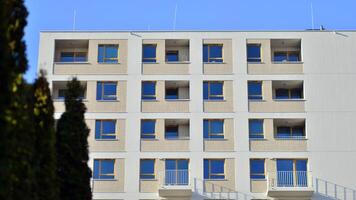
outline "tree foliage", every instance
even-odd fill
[[[87,139],[89,134],[89,130],[84,119],[84,115],[86,108],[80,97],[80,95],[83,89],[78,80],[75,77],[72,81],[68,82],[65,97],[65,106],[66,110],[62,115],[57,124],[57,141],[56,145],[58,165],[57,169],[58,171],[57,175],[59,179],[60,189],[60,200],[89,200],[92,198],[90,184],[91,171],[87,163],[89,158],[88,155],[88,146]]]
[[[27,61],[25,53],[26,49],[23,39],[24,33],[24,28],[26,25],[26,18],[28,14],[22,0],[1,0],[0,3],[0,131],[0,199],[10,200],[21,199],[36,199],[36,193],[34,189],[35,183],[33,165],[32,166],[34,136],[33,131],[29,130],[31,126],[31,99],[28,94],[29,88],[25,83],[23,79],[23,74],[27,68]]]
[[[58,199],[58,187],[56,175],[56,166],[55,131],[54,108],[48,83],[46,79],[43,71],[42,70],[40,77],[35,80],[32,91],[33,91],[33,118],[32,116],[33,123],[33,127],[35,131],[34,158],[34,166],[36,185],[37,196],[39,200],[54,200]]]

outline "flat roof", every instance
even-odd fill
[[[64,33],[86,33],[95,32],[93,33],[99,32],[103,32],[108,33],[113,32],[113,33],[117,32],[126,33],[133,32],[150,33],[171,32],[202,32],[200,33],[209,32],[217,32],[215,33],[222,32],[237,32],[241,33],[246,32],[356,32],[356,30],[339,30],[341,29],[336,30],[332,30],[326,29],[328,30],[312,29],[308,29],[304,30],[42,30],[39,32],[43,32]]]

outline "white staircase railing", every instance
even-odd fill
[[[229,188],[213,183],[209,181],[196,178],[194,178],[194,192],[200,195],[210,199],[227,199],[244,200],[248,200],[255,199],[255,197],[251,195],[243,193],[236,191],[233,189]]]
[[[318,195],[322,197],[326,197],[334,199],[343,200],[356,200],[356,189],[353,189],[336,184],[329,181],[323,180],[324,179],[315,178],[315,193]]]

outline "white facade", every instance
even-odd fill
[[[182,158],[189,159],[189,170],[193,195],[191,199],[207,199],[211,197],[194,186],[194,179],[203,180],[203,158],[218,158],[233,159],[233,166],[234,182],[232,190],[239,193],[237,198],[258,199],[269,199],[266,192],[258,193],[251,192],[249,158],[275,159],[280,158],[308,158],[308,171],[312,171],[314,199],[333,199],[329,195],[342,199],[351,199],[356,200],[356,133],[352,127],[356,122],[356,105],[355,101],[356,93],[356,31],[295,31],[285,32],[281,31],[271,32],[196,32],[192,31],[182,32],[148,31],[124,32],[41,32],[40,43],[38,69],[46,69],[51,87],[54,81],[67,81],[75,75],[80,81],[126,81],[126,109],[122,112],[86,112],[86,119],[90,120],[101,119],[125,119],[125,140],[124,151],[91,151],[89,165],[93,166],[93,158],[111,158],[123,160],[124,177],[119,177],[125,184],[122,192],[94,192],[94,199],[161,199],[158,193],[146,193],[140,192],[140,158]],[[84,40],[127,40],[127,73],[116,74],[104,73],[57,74],[54,73],[55,40]],[[303,65],[303,72],[294,74],[263,74],[253,75],[248,73],[246,50],[247,40],[263,40],[266,39],[301,39],[301,54]],[[248,120],[252,118],[276,119],[293,118],[303,118],[306,122],[306,128],[307,148],[302,151],[250,151]],[[280,80],[303,80],[305,111],[301,112],[249,112],[247,82],[251,80],[267,81]],[[142,74],[142,48],[143,40],[161,40],[180,39],[189,40],[189,74],[180,74],[150,75]],[[189,119],[190,127],[189,151],[173,152],[141,152],[140,122],[142,118],[155,119]],[[145,113],[141,112],[141,82],[145,80],[180,80],[189,81],[189,112],[176,113],[170,112],[149,112]],[[208,39],[215,40],[231,40],[232,73],[224,74],[203,74],[202,49],[203,41]],[[218,118],[233,119],[233,133],[234,140],[233,151],[204,151],[203,129],[202,122],[204,118]],[[204,80],[232,81],[233,89],[233,112],[203,112],[203,89],[202,85]],[[59,118],[62,112],[56,112],[54,117]],[[236,198],[235,194],[231,194],[230,198]],[[324,188],[327,183],[327,192]],[[226,195],[220,198],[227,199]]]

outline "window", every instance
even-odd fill
[[[58,99],[65,99],[65,97],[66,89],[59,89],[58,92]]]
[[[303,97],[302,93],[302,89],[298,88],[292,89],[288,89],[280,88],[275,90],[276,98],[277,99],[302,99]]]
[[[165,185],[188,185],[189,181],[189,175],[188,168],[189,160],[187,159],[166,159],[165,162]]]
[[[204,179],[225,179],[224,169],[225,161],[224,159],[204,159]]]
[[[153,159],[141,159],[140,162],[140,179],[154,179],[155,177],[155,160]]]
[[[95,127],[95,139],[105,139],[109,140],[112,139],[116,139],[116,121],[114,120],[96,120]]]
[[[86,62],[87,60],[87,53],[85,52],[61,52],[60,57],[60,62]]]
[[[94,159],[94,173],[93,178],[96,179],[114,179],[115,175],[114,174],[114,170],[115,160],[113,159]]]
[[[156,98],[156,90],[155,92],[156,86],[156,82],[150,81],[145,81],[143,82],[142,83],[142,99],[145,100],[155,100]]]
[[[259,44],[248,44],[247,47],[247,61],[250,62],[261,62],[261,45]]]
[[[250,178],[253,179],[265,179],[265,160],[263,159],[251,159],[250,162]]]
[[[203,125],[204,139],[223,139],[224,137],[224,120],[218,119],[204,119]]]
[[[262,100],[262,82],[258,81],[249,81],[248,84],[248,99],[253,100]]]
[[[175,62],[179,61],[179,52],[177,51],[166,51],[166,61],[169,62]]]
[[[58,95],[57,99],[65,99],[65,94],[67,90],[68,89],[58,89]],[[85,88],[83,88],[80,93],[79,96],[80,99],[85,99]]]
[[[168,139],[177,139],[178,137],[178,125],[174,125],[176,126],[166,126],[165,129],[165,138]]]
[[[278,187],[304,187],[308,186],[308,182],[307,167],[307,160],[305,159],[277,159],[277,183]]]
[[[224,99],[223,94],[223,82],[213,81],[205,81],[203,84],[203,99],[206,100],[222,100]]]
[[[304,138],[305,136],[304,132],[304,128],[302,127],[277,127],[277,138],[282,138],[280,139],[287,138]]]
[[[117,100],[117,83],[115,82],[97,82],[97,100]]]
[[[221,44],[204,44],[203,47],[203,62],[209,62],[207,63],[213,62],[222,63],[223,61],[223,45]]]
[[[167,88],[166,91],[165,99],[178,99],[178,88]]]
[[[155,122],[157,121],[153,120],[141,120],[141,138],[146,139],[154,139],[155,137]]]
[[[264,123],[263,119],[250,119],[249,122],[249,138],[252,139],[262,139],[264,138],[263,121]]]
[[[142,62],[151,62],[155,63],[156,61],[156,45],[154,44],[144,44],[143,47],[143,55]]]
[[[288,52],[274,52],[274,54],[273,61],[276,62],[299,62],[300,60],[300,53],[295,51],[289,51],[291,52],[286,51]]]
[[[118,63],[119,57],[119,52],[118,50],[119,46],[117,45],[111,44],[107,44],[105,45],[99,45],[98,48],[98,63]]]

